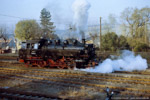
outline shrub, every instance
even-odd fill
[[[148,51],[149,47],[147,44],[143,43],[140,43],[136,45],[134,49],[135,52]]]

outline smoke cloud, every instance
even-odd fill
[[[84,33],[87,27],[88,15],[88,11],[91,5],[85,0],[75,0],[73,4],[72,3],[72,7],[74,14],[74,23],[76,26],[77,30],[82,36],[83,37],[84,37]]]
[[[135,56],[133,52],[126,50],[123,51],[123,52],[117,59],[113,60],[109,59],[109,58],[105,60],[97,66],[95,68],[81,69],[83,71],[91,72],[106,73],[111,73],[115,71],[125,71],[144,70],[147,68],[148,68],[147,61],[148,60],[144,59],[139,55]]]

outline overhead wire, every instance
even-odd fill
[[[23,19],[21,20],[28,19],[32,19],[34,18],[28,18],[15,16],[3,14],[0,13],[0,16],[11,17],[12,18]],[[71,23],[67,23],[61,22],[63,23],[58,22],[54,22],[55,24],[64,25],[68,26],[72,24]],[[88,27],[95,26],[99,26],[101,24],[96,24],[92,25],[88,25]],[[35,20],[39,22],[40,20],[35,19]],[[9,20],[9,22],[10,22],[10,21]],[[119,25],[120,25],[120,24],[119,23]]]
[[[24,19],[28,19],[30,18],[26,18],[14,16],[2,14],[0,14],[0,16],[4,16],[14,18]]]

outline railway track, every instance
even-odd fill
[[[105,88],[108,87],[113,90],[121,93],[119,94],[122,95],[143,96],[150,97],[150,89],[147,89],[132,87],[132,85],[140,85],[145,87],[146,88],[148,87],[149,88],[150,82],[150,77],[147,77],[147,75],[143,78],[138,77],[134,76],[127,76],[111,74],[96,74],[86,73],[80,72],[82,73],[77,72],[59,71],[49,71],[29,70],[16,69],[4,68],[0,68],[0,73],[2,74],[1,78],[9,78],[21,80],[31,82],[49,84],[54,84],[61,85],[67,87],[79,88],[82,86],[84,86],[88,88],[92,88],[95,90],[99,91],[104,92]],[[13,77],[9,77],[9,75],[14,75]],[[118,86],[115,85],[118,84]],[[109,84],[106,84],[107,83]],[[113,83],[115,84],[112,84]],[[122,84],[124,85],[121,85]]]
[[[118,75],[106,74],[101,74],[97,75],[85,73],[76,73],[66,72],[68,71],[64,72],[58,72],[50,71],[52,72],[48,71],[49,72],[45,71],[33,71],[13,69],[1,68],[0,67],[0,71],[3,73],[11,73],[24,74],[35,75],[40,76],[53,77],[66,78],[70,78],[83,80],[87,80],[102,81],[121,82],[128,81],[129,79],[129,83],[143,84],[148,85],[150,84],[149,81],[150,83],[150,77],[145,76],[145,78],[141,78],[137,76],[138,77],[133,76],[135,77],[127,76]]]
[[[62,100],[62,98],[57,97],[49,95],[39,94],[40,93],[27,92],[14,90],[10,89],[0,88],[0,99],[5,98],[6,98],[10,100]],[[69,99],[65,99],[63,100],[67,100]]]
[[[11,63],[20,63],[16,60],[18,59],[0,59],[0,62]]]

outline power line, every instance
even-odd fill
[[[11,18],[24,19],[30,19],[32,18],[27,18],[15,16],[3,14],[0,14],[0,16],[11,17]],[[71,23],[59,22],[53,22],[56,24],[63,25],[67,25],[65,26],[71,25]],[[88,27],[93,26],[99,26],[99,24],[96,24],[92,25],[88,25]],[[34,19],[39,22],[41,21],[36,19]],[[115,25],[119,25],[121,24],[117,24]],[[10,21],[9,20],[9,22],[10,22]],[[103,27],[103,24],[102,25]]]
[[[26,18],[14,16],[2,14],[0,14],[0,16],[4,16],[13,18],[24,19],[28,19],[30,18]]]
[[[22,19],[32,19],[30,18],[26,18],[15,16],[10,15],[0,14],[0,16],[4,16],[13,18]],[[62,22],[63,23],[55,22],[57,24],[61,24],[70,25],[70,23],[66,23]],[[39,22],[41,21],[36,19],[34,19]]]

